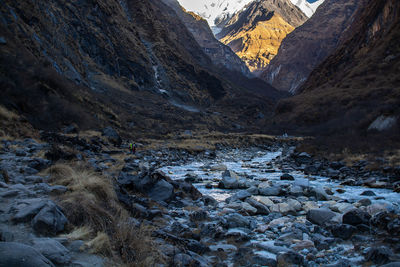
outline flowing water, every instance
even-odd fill
[[[270,181],[275,185],[285,186],[290,185],[297,185],[303,188],[317,187],[327,189],[332,192],[331,199],[336,203],[344,202],[353,203],[366,198],[370,199],[373,204],[381,204],[391,211],[399,214],[400,200],[399,194],[387,189],[381,189],[340,185],[340,182],[324,177],[306,175],[292,166],[284,164],[282,150],[272,151],[262,151],[254,149],[242,150],[237,149],[217,153],[216,158],[212,159],[205,158],[177,166],[171,165],[160,169],[174,180],[186,179],[188,174],[197,179],[193,184],[202,194],[211,196],[218,201],[218,209],[209,213],[217,216],[226,205],[225,200],[240,190],[221,189],[217,186],[222,177],[223,168],[214,167],[224,165],[228,170],[236,172],[240,176],[252,181]],[[364,258],[361,253],[355,250],[355,245],[350,240],[336,243],[326,252],[327,262],[331,263],[339,260],[346,259],[356,266],[360,265]],[[284,250],[286,247],[274,245],[277,236],[267,232],[261,233],[252,233],[251,243],[255,254],[267,258],[275,259],[278,252],[274,250]],[[301,223],[306,225],[305,212],[301,211],[295,216],[282,216],[289,220],[283,222]],[[236,247],[222,241],[209,247],[213,250],[222,249],[236,251]],[[321,201],[315,200],[315,204],[319,207],[329,208],[333,201]],[[283,173],[288,173],[294,177],[294,181],[280,180]],[[258,224],[264,224],[264,216],[252,216]],[[284,196],[275,196],[270,199],[286,202]],[[373,191],[375,196],[360,195],[367,190]],[[228,229],[237,232],[243,231],[243,229]],[[309,239],[306,233],[303,239]],[[309,252],[305,251],[304,256]],[[230,265],[234,265],[232,260]]]

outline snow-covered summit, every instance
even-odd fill
[[[209,26],[215,30],[216,25],[231,18],[233,14],[242,9],[246,5],[255,0],[177,0],[186,10],[194,12],[202,17],[207,20]]]
[[[186,10],[191,11],[197,14],[206,20],[213,31],[215,35],[219,32],[224,25],[224,22],[226,22],[237,12],[244,8],[248,4],[254,1],[261,1],[259,0],[177,0]],[[293,4],[299,7],[308,17],[312,16],[319,5],[321,4],[326,0],[290,0]]]
[[[291,0],[292,3],[297,6],[309,17],[310,17],[314,14],[316,10],[324,1],[325,0],[318,0],[314,1],[308,0]]]

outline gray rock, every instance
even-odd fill
[[[315,224],[322,225],[329,221],[334,217],[336,216],[336,212],[335,214],[333,211],[326,209],[321,208],[319,209],[312,209],[307,212],[307,220]]]
[[[23,157],[27,155],[27,152],[24,150],[22,149],[18,149],[15,151],[15,155],[19,157]]]
[[[68,245],[68,249],[73,252],[81,252],[81,250],[83,246],[85,243],[84,241],[80,240],[75,240],[71,242]]]
[[[362,206],[366,206],[364,207],[371,205],[372,203],[373,202],[369,199],[367,198],[363,198],[365,199],[362,199],[355,203],[356,206],[357,204],[357,207]]]
[[[227,170],[227,166],[223,164],[219,164],[215,165],[212,165],[210,168],[211,171],[225,171]]]
[[[366,254],[365,257],[367,261],[371,261],[375,263],[376,264],[384,264],[389,262],[390,258],[393,254],[393,253],[390,248],[384,246],[380,246],[378,247],[371,247]]]
[[[9,227],[5,225],[1,225],[3,226],[0,226],[0,241],[7,242],[11,242],[15,240],[15,236],[13,232]]]
[[[363,196],[376,196],[376,195],[373,191],[369,190],[367,190],[363,192],[360,194]]]
[[[252,186],[246,190],[250,193],[250,194],[255,195],[259,194],[258,187],[254,186]]]
[[[239,179],[238,175],[235,172],[227,170],[222,174],[222,179],[219,183],[218,187],[220,188],[227,189],[235,189],[239,188]]]
[[[3,198],[11,198],[16,196],[21,193],[19,192],[21,191],[14,189],[10,189],[12,190],[8,190],[4,192],[0,193],[0,197]]]
[[[2,36],[0,38],[0,44],[3,45],[7,44],[7,43],[6,39]]]
[[[186,246],[189,250],[199,254],[203,254],[209,250],[209,248],[200,242],[196,240],[191,239],[187,239],[189,240],[186,240]]]
[[[66,264],[70,262],[71,258],[71,256],[69,250],[64,247],[61,243],[53,239],[49,238],[37,238],[39,239],[34,239],[33,243],[33,247],[43,255],[47,258],[51,260],[54,264]]]
[[[262,186],[260,187],[259,185],[259,194],[265,196],[279,196],[282,192],[282,188],[279,186],[272,186],[266,187]]]
[[[275,254],[285,253],[290,251],[291,250],[287,248],[282,246],[278,246],[274,244],[274,241],[268,241],[264,242],[256,243],[255,246],[262,249],[272,253]]]
[[[295,156],[294,156],[297,163],[302,164],[310,164],[312,162],[312,158],[311,157],[308,153],[304,152],[300,153],[299,155]]]
[[[292,199],[286,199],[285,202],[277,204],[280,213],[284,214],[282,215],[292,214],[296,214],[296,212],[301,210],[302,208],[302,206],[300,202],[296,200]]]
[[[165,201],[169,200],[173,197],[174,189],[172,185],[164,180],[159,180],[150,191],[149,193],[149,197],[156,201]]]
[[[208,195],[204,195],[202,198],[205,205],[208,206],[216,206],[218,203],[219,202],[212,197]]]
[[[393,262],[380,266],[383,267],[400,267],[400,262]]]
[[[49,193],[53,195],[57,195],[65,193],[68,189],[67,187],[60,185],[54,185],[56,186],[52,186],[48,189],[50,189]]]
[[[290,187],[289,194],[296,197],[304,195],[303,194],[303,188],[301,186],[297,185],[293,185]]]
[[[190,212],[189,218],[190,216],[191,221],[196,222],[202,221],[206,220],[209,216],[207,211],[203,210],[197,210],[199,211],[195,211],[191,213]]]
[[[64,230],[64,225],[68,222],[67,219],[62,212],[59,207],[52,202],[49,202],[46,206],[42,208],[38,214],[36,215],[32,221],[32,226],[36,233],[46,235],[54,235]]]
[[[255,255],[252,259],[252,263],[256,264],[257,266],[261,266],[276,267],[277,265],[277,263],[275,259],[266,257],[265,255],[265,257],[261,255]]]
[[[111,127],[107,127],[102,130],[102,135],[106,137],[107,137],[108,141],[117,146],[120,146],[122,142],[122,140],[120,136],[117,132],[116,130],[115,130]]]
[[[224,237],[227,239],[232,240],[232,239],[236,242],[243,242],[248,241],[252,238],[249,235],[249,231],[245,231],[241,229],[235,228],[228,230]]]
[[[180,253],[175,255],[174,260],[173,266],[181,267],[188,266],[192,266],[190,265],[194,263],[193,262],[192,257],[186,254]]]
[[[280,178],[280,180],[286,180],[293,181],[295,180],[293,176],[287,173],[283,174]]]
[[[34,169],[40,171],[50,166],[51,165],[51,161],[46,159],[38,158],[34,158],[29,160],[28,165],[29,167]]]
[[[24,179],[25,182],[30,184],[34,184],[43,183],[44,181],[43,177],[39,176],[31,175],[33,176],[26,176]]]
[[[20,243],[10,242],[0,242],[0,266],[3,267],[45,267],[54,266],[50,260],[49,260],[36,250],[30,246],[25,245]]]
[[[248,219],[241,215],[237,213],[233,213],[226,216],[225,217],[229,228],[242,227],[247,228],[250,226],[250,222]]]
[[[354,209],[347,212],[343,215],[343,223],[346,224],[354,225],[355,226],[360,224],[364,224],[368,225],[371,218],[371,216],[366,212],[359,209]]]
[[[277,265],[280,266],[301,266],[304,264],[304,260],[303,256],[293,251],[289,251],[278,255],[277,258]]]
[[[242,201],[247,198],[251,196],[251,194],[246,190],[240,190],[231,197],[232,200],[240,200]]]
[[[25,175],[34,175],[38,173],[39,171],[33,168],[26,166],[20,168],[20,173],[23,173]]]
[[[49,203],[49,200],[43,199],[28,199],[17,203],[15,207],[12,208],[16,210],[16,214],[13,217],[13,221],[18,222],[27,222],[31,220],[35,215],[37,215],[42,208]]]
[[[320,200],[325,201],[330,199],[329,195],[328,195],[322,187],[315,187],[310,189],[308,196],[312,196],[316,197],[317,200]]]
[[[331,231],[334,236],[340,238],[344,240],[347,240],[351,238],[354,232],[355,233],[357,230],[357,228],[351,225],[345,224],[338,224],[340,225],[336,225],[332,226]]]
[[[269,208],[265,205],[252,198],[247,198],[246,201],[248,203],[252,206],[257,209],[257,210],[256,214],[267,215],[271,212],[270,211]]]

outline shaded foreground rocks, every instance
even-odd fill
[[[320,225],[324,225],[337,215],[336,214],[330,210],[326,209],[311,209],[313,210],[309,210],[307,214],[307,219],[313,223]]]
[[[210,158],[208,154],[188,154],[181,151],[158,151],[140,152],[140,156],[122,155],[122,164],[115,170],[102,167],[97,170],[112,175],[117,198],[130,212],[129,224],[133,227],[149,227],[153,247],[159,250],[159,257],[172,266],[226,266],[230,264],[246,266],[359,266],[369,261],[379,265],[397,260],[400,223],[397,204],[386,201],[383,195],[374,189],[367,193],[362,190],[352,199],[348,194],[353,188],[348,185],[340,185],[341,192],[324,177],[316,178],[303,175],[304,164],[313,164],[312,156],[303,155],[299,167],[297,162],[273,152],[261,152],[257,149],[246,151],[225,149]],[[52,264],[77,266],[105,265],[101,257],[84,260],[78,257],[84,243],[81,239],[69,243],[63,238],[53,238],[55,234],[62,232],[68,226],[62,211],[48,196],[52,191],[54,195],[70,190],[59,185],[46,185],[46,177],[34,179],[31,174],[16,174],[9,160],[10,184],[0,183],[0,197],[7,201],[7,205],[0,204],[0,221],[9,223],[8,227],[0,227],[0,239],[7,242],[24,240],[25,235],[16,234],[13,227],[22,227],[32,235],[26,243]],[[99,167],[106,162],[112,165],[117,163],[110,152],[82,151],[82,155]],[[5,158],[14,158],[14,153],[0,155],[0,165],[5,165]],[[342,169],[337,163],[327,166]],[[265,157],[269,153],[275,153],[275,158]],[[12,183],[20,179],[24,184]],[[314,171],[324,169],[318,165]],[[27,157],[28,152],[19,158]]]
[[[25,245],[20,243],[10,242],[0,242],[0,266],[13,266],[36,267],[47,267],[54,266],[53,263],[36,250],[30,246]]]

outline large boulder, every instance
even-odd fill
[[[265,205],[251,197],[246,199],[246,202],[252,206],[257,209],[257,210],[256,214],[267,215],[271,212],[270,211],[269,208]]]
[[[13,221],[18,222],[29,222],[34,216],[38,214],[43,207],[49,203],[49,200],[45,199],[38,198],[34,198],[32,199],[28,199],[19,201],[14,204],[12,209],[14,210],[15,214],[13,217]]]
[[[173,196],[174,191],[174,187],[171,184],[164,180],[159,180],[149,192],[149,197],[154,200],[157,201],[165,201],[170,200]]]
[[[357,230],[358,229],[354,226],[346,224],[337,224],[339,225],[334,225],[331,227],[331,231],[334,236],[340,238],[344,240],[347,240],[351,238],[354,232],[355,233]]]
[[[285,202],[281,203],[278,204],[278,208],[280,213],[284,215],[291,214],[296,214],[296,212],[301,210],[302,208],[302,206],[300,202],[296,200],[292,199],[287,199]]]
[[[330,198],[328,194],[326,192],[324,188],[320,187],[315,187],[311,188],[306,191],[306,195],[308,196],[312,196],[319,200],[323,201],[330,200]]]
[[[54,267],[53,263],[36,250],[30,246],[25,245],[20,243],[10,242],[0,242],[0,267],[7,267],[11,266],[16,267]]]
[[[49,238],[38,238],[33,241],[33,247],[47,258],[51,260],[54,264],[66,264],[70,262],[71,258],[70,252],[63,245],[57,241],[53,239]]]
[[[376,247],[371,247],[366,254],[365,257],[367,261],[371,261],[375,263],[376,264],[384,264],[389,262],[390,260],[390,258],[393,254],[392,250],[390,248],[383,246],[380,246]]]
[[[335,214],[333,211],[326,209],[321,208],[317,209],[312,209],[307,212],[307,220],[315,224],[322,225],[326,224],[328,222],[334,217],[336,216],[336,212]]]
[[[371,218],[371,216],[366,212],[359,209],[354,209],[347,212],[343,215],[343,223],[355,226],[357,225],[364,224],[368,225]]]
[[[267,196],[279,196],[283,191],[281,187],[276,185],[274,186],[270,186],[268,183],[264,182],[265,183],[261,183],[258,188],[259,192],[260,195]]]
[[[235,172],[227,170],[222,174],[222,179],[219,183],[218,187],[220,188],[227,189],[235,189],[239,188],[239,179],[238,175]]]
[[[225,217],[229,228],[241,227],[248,228],[250,225],[250,221],[245,217],[237,213],[232,213],[234,214],[230,214]]]
[[[46,206],[42,208],[38,214],[36,215],[32,221],[32,226],[36,233],[44,235],[55,235],[60,232],[64,230],[64,225],[68,222],[66,218],[61,210],[57,205],[50,201]]]
[[[111,127],[107,127],[102,130],[102,135],[106,137],[110,143],[114,144],[115,146],[119,146],[122,144],[122,140],[120,136],[117,132],[116,130]]]

